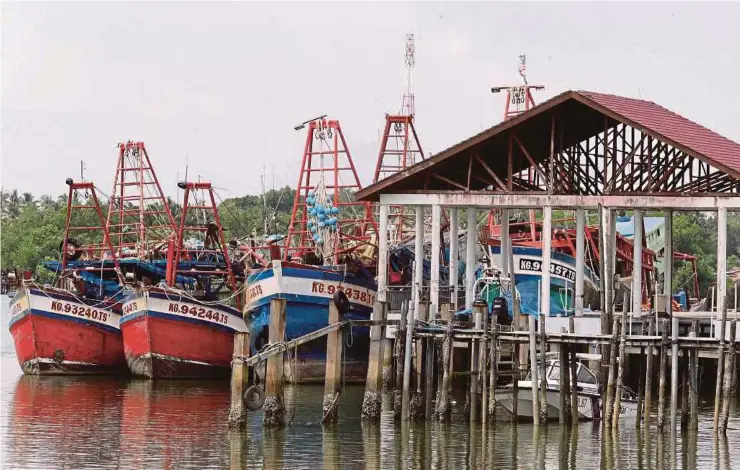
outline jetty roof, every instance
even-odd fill
[[[504,193],[526,192],[571,195],[713,195],[740,195],[740,144],[650,101],[588,91],[570,91],[560,94],[519,115],[500,123],[408,168],[359,191],[357,197],[364,200],[379,200],[380,193],[409,193],[451,191],[490,191]]]

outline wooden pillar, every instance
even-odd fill
[[[424,353],[425,361],[425,368],[424,372],[425,384],[424,401],[425,399],[424,414],[426,419],[433,419],[434,377],[435,353],[435,339],[431,337],[426,339],[426,344]]]
[[[489,393],[488,418],[489,423],[495,423],[496,409],[497,404],[495,395],[498,378],[498,346],[497,315],[491,315],[491,338],[489,366],[490,368]]]
[[[419,295],[424,291],[423,263],[424,257],[424,230],[425,226],[424,221],[424,206],[416,206],[415,211],[415,242],[414,249],[415,257],[413,277],[415,281],[412,286],[412,289],[415,289],[415,307],[418,312],[419,304],[422,299],[423,295]],[[433,248],[431,253],[432,259],[432,263],[434,263],[434,250]],[[437,271],[439,271],[439,266],[437,263]],[[432,309],[436,308],[432,305]],[[430,290],[431,292],[431,283]]]
[[[248,385],[249,375],[249,368],[245,362],[250,353],[250,336],[248,331],[246,332],[236,332],[234,335],[234,346],[232,362],[231,385],[231,403],[228,421],[229,427],[242,427],[246,425],[247,415],[247,410],[244,405],[243,394]]]
[[[652,400],[652,382],[654,359],[654,347],[651,341],[646,348],[645,384],[643,421],[645,428],[649,430],[651,414]],[[655,316],[650,314],[648,321],[648,336],[655,336]]]
[[[719,423],[720,419],[721,405],[725,360],[725,337],[727,318],[727,303],[725,298],[718,298],[718,305],[722,306],[721,316],[720,321],[721,321],[718,345],[718,360],[716,378],[713,428],[716,434],[719,430]]]
[[[455,311],[458,309],[458,289],[459,279],[458,275],[459,271],[458,267],[459,247],[459,222],[458,209],[452,206],[449,213],[450,252],[449,267],[449,280],[451,296],[450,303]],[[439,309],[433,312],[433,318],[439,318]]]
[[[723,396],[722,414],[720,422],[720,430],[722,433],[726,433],[731,405],[733,382],[733,373],[736,367],[735,341],[736,335],[736,328],[737,322],[734,320],[730,322],[729,334],[730,332],[730,343],[728,351],[726,354],[726,367],[724,373]]]
[[[476,210],[473,206],[467,209],[466,262],[466,308],[472,308],[474,297],[475,273],[476,264],[475,249],[478,242],[477,237],[477,231]]]
[[[659,369],[658,409],[657,414],[657,426],[659,430],[663,429],[665,421],[665,399],[667,358],[668,338],[668,330],[667,321],[662,321],[661,326],[662,338],[660,350]]]
[[[540,424],[547,424],[548,418],[547,382],[547,365],[546,356],[547,350],[546,327],[546,316],[544,313],[540,315],[539,329],[540,327],[540,353],[541,355],[539,381],[540,380],[539,388],[540,394]]]
[[[604,232],[601,237],[603,248],[601,251],[602,257],[602,267],[604,271],[602,274],[604,289],[604,300],[605,304],[602,312],[601,321],[601,334],[610,334],[609,328],[614,316],[614,275],[615,271],[616,221],[614,211],[610,208],[602,207],[601,214],[602,227]],[[602,345],[601,349],[602,355],[601,367],[599,371],[599,377],[603,384],[603,378],[608,374],[608,370],[611,354],[611,346],[606,346]],[[604,392],[602,390],[602,402],[607,402]],[[604,413],[608,420],[609,413]]]
[[[642,256],[643,234],[643,214],[641,209],[635,209],[633,218],[634,222],[633,257],[632,284],[632,312],[633,316],[639,318],[642,310]]]
[[[671,338],[672,342],[671,349],[671,387],[670,408],[671,426],[672,432],[675,432],[677,425],[678,392],[678,344],[679,322],[678,318],[673,317],[671,321]]]
[[[470,342],[470,362],[471,372],[469,396],[470,396],[470,422],[474,424],[477,420],[479,404],[478,394],[479,384],[479,370],[480,356],[479,352],[480,344],[478,339],[473,338]],[[475,329],[478,330],[482,329],[483,322],[482,319],[485,314],[486,302],[481,299],[474,301],[472,313],[475,320]]]
[[[500,261],[500,265],[503,275],[510,279],[510,272],[509,253],[510,249],[509,210],[507,209],[501,209],[500,234],[500,254],[501,252]]]
[[[698,429],[698,350],[692,349],[689,353],[689,364],[690,386],[690,395],[689,399],[690,403],[690,411],[691,419],[690,421],[691,429],[696,430]],[[699,320],[693,320],[690,335],[690,337],[696,337],[699,329]]]
[[[570,376],[571,410],[571,421],[574,425],[577,423],[579,418],[578,407],[577,384],[577,362],[576,345],[572,343],[569,348],[570,356]],[[569,317],[569,333],[575,333],[574,322],[574,317]]]
[[[412,302],[405,301],[402,306],[400,322],[395,335],[394,346],[395,371],[394,390],[394,416],[400,419],[402,410],[402,390],[404,375],[405,349],[405,342],[407,326],[407,320],[409,313],[409,307]]]
[[[575,292],[575,316],[583,316],[584,285],[585,259],[585,209],[577,209],[576,212],[576,269]]]
[[[538,386],[539,385],[538,376],[537,349],[536,338],[535,315],[529,315],[529,345],[530,355],[531,385],[532,409],[533,423],[535,427],[538,427],[540,423],[540,408]]]
[[[379,248],[378,259],[378,282],[377,299],[382,302],[387,301],[387,291],[388,261],[389,257],[388,246],[388,205],[382,204],[379,207],[379,237],[378,244]]]
[[[276,354],[267,359],[265,383],[265,401],[263,407],[264,412],[263,417],[263,426],[268,427],[283,427],[285,423],[285,408],[283,398],[283,354]],[[274,298],[270,300],[269,343],[274,344],[283,342],[285,333],[286,302],[284,299]]]
[[[562,425],[566,424],[567,420],[567,405],[569,397],[568,394],[569,385],[568,376],[570,375],[565,372],[569,370],[568,363],[568,345],[565,343],[560,343],[559,356],[560,372],[559,379],[560,383],[559,400],[559,423]],[[561,333],[565,333],[566,329],[562,326]]]
[[[323,403],[323,409],[324,415],[322,423],[336,423],[338,419],[339,398],[341,389],[342,356],[343,340],[342,329],[338,329],[327,334],[326,364],[325,375],[325,391]],[[334,302],[329,302],[329,312],[328,319],[329,325],[337,324],[340,320],[340,314],[338,309]]]
[[[427,383],[422,372],[425,365],[425,354],[428,352],[425,343],[427,343],[427,339],[417,338],[413,340],[414,342],[414,381],[416,388],[411,397],[410,402],[410,415],[413,420],[424,416],[426,411],[425,392]],[[423,321],[427,321],[430,303],[423,300],[419,305],[416,311],[416,319]]]
[[[381,405],[382,379],[382,367],[384,340],[384,326],[379,324],[370,326],[370,340],[368,366],[367,376],[362,408],[362,418],[370,420],[376,420],[380,419]],[[376,301],[371,316],[371,320],[376,321],[383,321],[386,319],[387,303]]]
[[[438,397],[436,405],[436,414],[438,421],[443,422],[449,421],[450,415],[451,405],[449,397],[449,390],[451,378],[452,354],[454,341],[453,332],[453,325],[450,319],[447,324],[445,341],[443,345],[442,374],[442,383],[438,392]]]
[[[402,419],[407,422],[411,417],[410,410],[410,382],[411,362],[415,317],[413,302],[410,305],[407,321],[404,354],[404,367],[403,378],[402,401]]]
[[[441,241],[441,206],[437,204],[432,206],[432,228],[431,263],[430,288],[431,308],[435,318],[439,310],[440,292],[440,263]],[[417,235],[416,243],[418,244],[419,240]],[[417,282],[421,282],[421,279],[417,278]]]
[[[628,302],[627,296],[625,293],[623,301],[623,310],[621,318],[619,349],[619,355],[617,379],[617,383],[614,392],[614,406],[612,412],[612,427],[617,428],[619,423],[621,406],[621,398],[623,386],[624,369],[626,364],[626,353],[625,349],[626,345],[626,335],[628,316],[627,306]]]

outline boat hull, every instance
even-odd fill
[[[10,302],[11,318],[9,328],[14,340],[17,359],[24,373],[35,375],[65,375],[126,373],[126,368],[122,337],[119,327],[120,315],[110,303],[99,305],[101,301],[88,301],[56,289],[21,288]]]
[[[208,305],[196,300],[161,291],[138,291],[126,299],[123,306],[124,314],[121,320],[125,358],[132,375],[150,378],[229,378],[235,331],[247,331],[246,325],[235,309],[220,305]]]
[[[577,401],[578,403],[578,420],[592,420],[601,417],[601,405],[599,395],[583,394],[579,393]],[[528,420],[532,419],[532,388],[520,388],[518,391],[518,399],[517,414],[519,419]],[[546,393],[547,397],[547,420],[559,420],[560,394],[559,390],[548,389]],[[513,404],[514,400],[512,387],[506,387],[496,391],[496,400],[508,413],[513,413]],[[628,400],[623,400],[621,404],[620,418],[635,417],[637,405],[634,401]]]
[[[526,314],[537,314],[540,310],[541,273],[543,262],[541,248],[514,246],[513,251],[513,263],[517,289],[521,296],[521,313]],[[566,254],[553,251],[551,260],[550,295],[551,316],[568,315],[574,312],[574,295],[576,271],[574,258]],[[599,280],[588,268],[584,268],[584,306],[595,305],[599,299]],[[491,261],[494,265],[501,266],[500,246],[489,246]],[[509,315],[513,316],[513,302],[508,298]],[[499,293],[493,292],[487,300],[491,301]]]
[[[368,320],[376,297],[377,286],[372,280],[329,268],[300,265],[296,263],[278,262],[271,266],[249,277],[247,291],[247,314],[250,320],[250,339],[253,353],[268,342],[268,329],[270,314],[270,300],[274,298],[286,299],[286,339],[291,340],[320,329],[328,325],[329,304],[340,285],[350,301],[350,311],[343,315],[343,319]],[[291,350],[284,364],[284,380],[294,383],[323,383],[325,375],[326,351],[326,338],[322,337],[300,346],[297,352]],[[355,327],[345,331],[343,377],[348,382],[359,383],[366,379],[369,344],[369,327]]]

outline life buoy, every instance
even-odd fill
[[[346,294],[342,291],[337,291],[333,297],[333,302],[337,308],[340,314],[344,314],[350,311],[350,303],[348,298]]]
[[[82,250],[80,250],[81,245],[76,239],[72,238],[67,238],[67,255],[66,257],[67,261],[75,261],[80,258],[82,254]],[[59,248],[60,254],[64,249],[64,240],[60,242]]]
[[[261,387],[254,385],[247,388],[243,393],[242,398],[244,406],[250,411],[256,411],[262,408],[265,400],[265,394]]]

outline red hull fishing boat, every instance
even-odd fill
[[[112,248],[93,183],[75,183],[68,178],[69,195],[61,262],[48,262],[46,267],[60,273],[54,284],[42,286],[26,279],[10,303],[10,331],[14,339],[16,354],[22,370],[27,374],[93,374],[125,371],[122,340],[119,328],[120,302],[112,295],[108,295],[104,286],[112,287],[121,293],[122,277],[118,260]],[[83,246],[69,236],[74,230],[78,235],[82,232],[102,234],[102,244]],[[94,215],[79,225],[80,217],[72,217],[74,209],[94,211]],[[99,225],[93,226],[91,220],[97,220]]]
[[[177,237],[170,237],[166,273],[158,286],[140,286],[124,303],[121,324],[126,358],[129,368],[134,375],[152,378],[199,378],[228,377],[232,360],[234,332],[246,332],[247,328],[240,312],[239,296],[241,292],[237,286],[217,209],[213,190],[210,183],[181,183],[185,193],[180,225]],[[187,225],[188,208],[211,212],[212,222],[201,226]],[[184,241],[187,232],[198,232],[203,237]],[[227,304],[230,299],[235,299],[236,309]],[[195,202],[191,207],[188,203],[191,193]],[[197,220],[204,220],[204,215]]]

